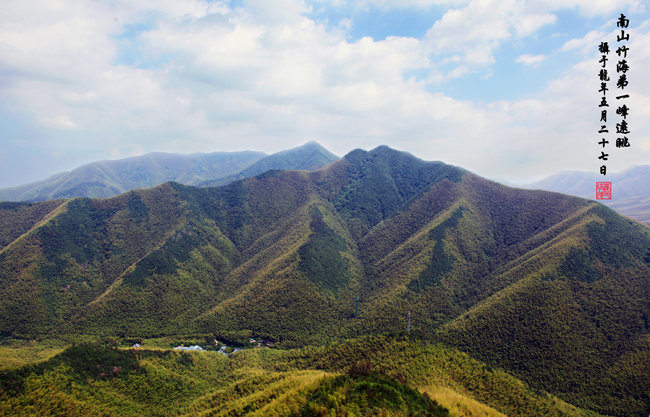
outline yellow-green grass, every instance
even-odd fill
[[[434,400],[442,406],[448,409],[451,417],[506,417],[506,415],[498,411],[493,408],[478,401],[449,387],[440,385],[433,385],[422,388],[421,391],[429,395]]]
[[[331,374],[323,371],[313,370],[278,372],[268,372],[257,369],[253,369],[248,371],[246,376],[228,384],[212,393],[200,398],[187,408],[185,416],[220,416],[241,415],[245,414],[251,416],[285,416],[289,414],[298,412],[306,402],[306,396],[308,392],[316,387],[322,378]]]
[[[42,343],[34,342],[16,341],[4,345],[0,345],[0,369],[6,369],[17,368],[26,365],[44,361],[52,357],[61,352],[65,349],[65,345],[53,343]]]

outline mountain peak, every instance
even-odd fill
[[[181,154],[158,152],[123,159],[99,161],[84,165],[70,172],[58,174],[42,181],[6,189],[0,189],[0,200],[17,201],[37,201],[60,198],[80,197],[111,197],[138,188],[149,188],[168,181],[174,181],[187,185],[203,186],[222,185],[238,179],[257,175],[272,169],[281,170],[303,169],[312,170],[322,167],[340,158],[315,141],[310,141],[300,146],[270,155],[252,151]]]
[[[301,146],[272,154],[258,161],[240,173],[239,178],[250,177],[272,169],[277,170],[292,170],[296,169],[307,170],[311,170],[320,168],[339,159],[339,157],[333,154],[317,142],[311,141]]]
[[[406,157],[411,158],[415,160],[422,161],[418,158],[407,152],[397,150],[390,147],[386,145],[380,145],[368,151],[363,149],[358,148],[353,150],[346,154],[344,158],[350,161],[356,160],[360,158],[379,157],[387,158],[396,157]]]
[[[308,148],[314,148],[323,150],[327,151],[328,150],[319,143],[317,141],[311,140],[300,146],[293,149]]]
[[[325,156],[329,159],[335,160],[339,158],[324,147],[319,143],[315,141],[308,141],[302,145],[282,151],[269,155],[271,157],[278,155],[296,154],[306,152],[316,152],[321,154]]]
[[[397,150],[386,145],[380,145],[368,151],[358,148],[345,155],[344,159],[352,163],[358,163],[364,160],[371,159],[381,160],[388,163],[395,163],[401,166],[406,164],[413,163],[419,166],[425,166],[429,168],[434,167],[447,167],[457,172],[461,175],[467,172],[465,169],[439,161],[426,161],[417,157],[410,153],[405,151]]]
[[[204,187],[225,185],[237,180],[256,176],[268,171],[275,170],[315,170],[323,167],[341,158],[332,153],[315,141],[310,141],[298,147],[278,152],[267,156],[257,161],[238,173],[230,176],[211,181],[206,181],[197,185]]]
[[[432,186],[437,183],[446,180],[456,183],[460,182],[466,171],[460,168],[440,162],[428,162],[420,159],[407,152],[399,151],[384,145],[369,151],[356,149],[347,154],[343,159],[348,162],[347,174],[350,180],[340,199],[336,204],[345,212],[347,217],[359,219],[369,227],[373,226],[400,211],[404,210]]]

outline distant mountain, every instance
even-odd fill
[[[292,169],[311,170],[323,167],[339,158],[315,142],[310,142],[302,146],[269,155],[259,152],[248,151],[238,152],[222,152],[187,155],[183,154],[153,153],[142,156],[116,160],[97,162],[85,165],[70,172],[57,174],[45,180],[12,188],[0,189],[0,201],[39,201],[62,198],[80,197],[103,198],[115,196],[134,189],[152,187],[168,181],[174,181],[186,185],[215,186],[227,184],[238,179],[251,177],[273,169]]]
[[[650,192],[646,195],[642,195],[614,200],[615,201],[608,202],[607,205],[618,212],[631,218],[650,226]]]
[[[82,197],[104,198],[111,197],[136,188],[148,188],[171,180],[186,184],[194,184],[202,181],[231,175],[246,168],[266,155],[260,152],[245,151],[241,152],[219,152],[203,154],[183,154],[155,153],[117,160],[110,160],[91,163],[69,172],[57,174],[45,180],[15,187],[0,190],[0,201],[40,201],[59,198]]]
[[[599,181],[612,181],[612,200],[598,200],[620,213],[650,226],[650,165],[640,165],[628,169],[622,172],[604,176],[594,172],[576,171],[563,171],[536,182],[522,186],[531,189],[539,189],[564,193],[590,199],[595,199],[595,184]]]
[[[39,203],[0,203],[0,335],[13,338],[150,337],[185,335],[247,342],[249,337],[264,337],[286,347],[323,343],[368,334],[404,332],[409,316],[413,334],[459,348],[493,367],[505,369],[535,389],[543,389],[578,407],[616,416],[646,416],[650,407],[650,230],[596,202],[556,193],[509,188],[443,162],[428,162],[383,146],[370,151],[357,150],[317,171],[271,171],[220,187],[200,188],[173,183],[133,191],[108,199],[79,198]],[[486,384],[478,375],[467,383]]]
[[[205,181],[195,184],[203,187],[224,185],[230,183],[239,179],[252,177],[263,173],[270,170],[312,170],[320,168],[339,159],[340,158],[333,154],[316,142],[309,142],[303,146],[272,154],[257,161],[239,173],[218,179]]]

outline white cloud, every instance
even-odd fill
[[[515,37],[525,37],[530,35],[546,25],[552,24],[556,21],[556,17],[550,13],[528,10],[525,3],[514,0],[472,0],[465,8],[448,10],[429,30],[426,35],[427,43],[433,53],[440,55],[452,53],[461,54],[463,63],[470,66],[477,67],[487,66],[494,63],[494,51],[505,41]]]
[[[353,28],[353,23],[352,19],[348,18],[342,18],[339,22],[338,26],[343,29],[347,31],[348,31]]]
[[[547,13],[539,14],[530,14],[522,12],[522,16],[513,23],[517,37],[522,37],[529,36],[544,26],[556,23],[557,19],[555,15]]]
[[[332,29],[303,15],[311,5],[287,0],[284,8],[277,9],[262,1],[248,2],[256,8],[230,8],[224,3],[208,3],[197,0],[100,4],[91,0],[44,2],[36,13],[16,2],[0,18],[0,104],[8,103],[44,126],[39,145],[47,149],[78,149],[104,157],[151,151],[195,152],[249,148],[270,151],[291,147],[313,138],[341,155],[353,148],[387,144],[425,158],[441,160],[494,176],[511,177],[515,168],[530,175],[549,173],[549,166],[590,169],[593,162],[589,132],[595,127],[595,62],[586,60],[549,85],[545,91],[522,100],[482,104],[430,92],[426,85],[468,75],[479,70],[490,73],[495,51],[506,42],[521,40],[554,23],[553,8],[546,3],[514,1],[461,1],[432,26],[424,39],[393,37],[348,41],[343,30],[355,23],[350,20]],[[642,69],[650,65],[650,37],[636,31],[630,83],[636,91],[632,117],[641,133],[649,130],[642,120],[650,120],[650,82]],[[564,52],[582,48],[606,33],[592,32],[579,39],[565,43]],[[118,63],[118,57],[125,52],[139,54],[140,66]],[[539,65],[545,55],[520,55],[516,61],[526,65]],[[649,156],[640,143],[636,153],[620,157],[638,161]],[[405,79],[405,72],[423,70],[423,80]],[[124,41],[125,30],[141,23],[142,29]],[[398,7],[378,0],[385,7]]]
[[[537,55],[526,54],[518,56],[516,59],[515,57],[515,62],[520,63],[526,66],[528,66],[537,67],[540,63],[544,61],[545,57],[544,55]]]
[[[313,0],[312,3],[321,4],[325,3],[331,6],[340,8],[347,7],[358,9],[366,9],[370,7],[375,7],[381,10],[388,10],[412,8],[421,9],[426,9],[439,6],[464,6],[471,0],[333,0]]]
[[[562,46],[560,50],[564,52],[569,51],[575,50],[579,50],[585,54],[593,54],[600,42],[604,41],[606,36],[605,32],[601,31],[592,30],[582,37],[578,38],[571,39]]]
[[[585,17],[592,17],[600,15],[608,15],[623,10],[627,10],[633,13],[639,13],[645,10],[645,2],[642,0],[528,0],[525,2],[516,2],[519,4],[525,4],[531,11],[544,13],[551,10],[570,9],[575,10]],[[420,8],[425,9],[437,6],[454,7],[464,7],[476,0],[347,0],[340,0],[335,2],[339,7],[343,5],[362,7],[366,7],[370,5],[384,10],[410,8]],[[325,0],[317,0],[318,4]],[[482,4],[487,2],[485,0],[481,0]]]
[[[592,17],[600,15],[611,15],[623,10],[627,10],[635,13],[643,11],[645,7],[643,0],[529,0],[530,7],[544,9],[548,10],[575,9],[582,15],[588,17]]]
[[[65,115],[61,115],[47,118],[42,121],[43,124],[54,128],[61,129],[78,129],[77,123],[73,122],[70,117]]]
[[[493,103],[488,107],[512,116],[511,122],[501,126],[502,134],[517,138],[517,144],[522,150],[522,157],[527,159],[525,169],[529,175],[541,177],[560,170],[578,169],[596,171],[600,165],[596,157],[601,150],[596,143],[599,139],[597,131],[600,127],[598,103],[601,97],[597,92],[599,86],[597,76],[600,66],[594,53],[575,65],[552,82],[541,92],[531,98]],[[606,165],[611,172],[619,171],[634,164],[650,164],[650,79],[647,72],[641,69],[650,67],[650,33],[633,30],[629,62],[634,64],[629,73],[630,84],[628,88],[630,113],[629,118],[631,147],[627,149],[609,148],[610,158]],[[610,132],[614,132],[615,123],[620,119],[610,107],[609,118]],[[604,40],[615,39],[615,30],[597,37]],[[509,168],[504,165],[503,171],[494,177],[508,177],[512,164]],[[476,169],[487,172],[495,169],[487,164]],[[615,102],[610,91],[610,105]],[[615,140],[615,134],[611,134],[610,141]],[[588,34],[585,39],[594,36]]]
[[[9,2],[3,6],[3,12],[0,16],[0,64],[4,70],[12,74],[24,73],[28,77],[33,76],[57,80],[61,82],[77,80],[107,65],[117,50],[109,37],[120,29],[111,16],[110,10],[93,8],[94,5],[81,1],[74,7],[53,1],[38,8],[28,2]]]
[[[283,24],[292,23],[301,20],[303,15],[312,9],[301,0],[276,0],[272,1],[264,0],[245,0],[244,5],[253,10],[254,10],[258,21],[267,24]]]

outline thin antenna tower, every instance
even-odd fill
[[[409,309],[408,313],[407,328],[407,332],[409,332],[410,334],[411,328],[411,312]]]

